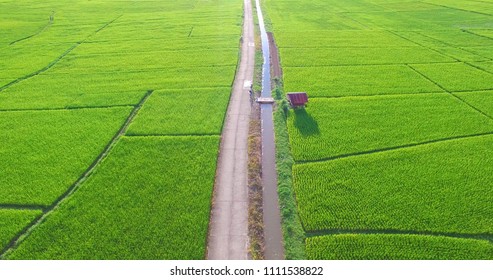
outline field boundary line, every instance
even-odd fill
[[[452,7],[444,5],[439,4],[431,3],[425,1],[421,1],[419,2],[423,3],[439,7],[448,8],[448,9],[460,11],[467,12],[484,15],[489,16],[493,16],[493,14],[491,14],[475,11],[464,9]]]
[[[137,138],[138,137],[144,138],[147,137],[163,137],[167,138],[174,137],[215,137],[221,137],[221,134],[207,134],[203,133],[205,134],[125,134],[125,137]]]
[[[404,97],[416,95],[422,95],[443,94],[447,94],[447,92],[441,91],[435,91],[433,92],[428,92],[406,93],[399,93],[395,94],[389,93],[379,94],[375,94],[353,95],[348,95],[326,96],[311,96],[308,98],[313,99],[336,99],[353,98],[357,98],[359,97],[363,98],[368,97]]]
[[[182,67],[177,67],[179,66],[173,67],[175,66],[171,67],[159,67],[147,68],[131,70],[123,70],[118,72],[121,73],[143,73],[156,72],[156,70],[161,70],[178,69],[182,69]],[[222,65],[210,66],[211,65],[206,66],[190,65],[198,69],[217,68],[227,68],[225,67],[231,68],[235,66],[234,64],[229,64],[227,65],[226,64]],[[95,73],[100,74],[104,74],[115,73],[115,71],[111,71],[110,70],[106,71],[95,71]],[[58,72],[55,74],[59,75],[63,75],[74,74],[71,72]],[[90,73],[80,73],[78,74],[82,76],[85,75],[93,75]],[[214,86],[217,87],[228,87],[228,85],[217,85],[219,86]],[[204,88],[208,88],[206,87],[201,87]],[[181,88],[177,88],[175,89],[179,89]],[[85,68],[88,69],[90,68]]]
[[[367,155],[397,150],[402,149],[422,146],[432,144],[451,141],[457,140],[461,140],[478,137],[493,135],[493,131],[488,132],[480,133],[465,135],[442,138],[415,143],[400,145],[396,146],[370,150],[352,153],[345,154],[329,157],[313,160],[296,160],[295,164],[299,165],[306,164],[324,162],[358,156]]]
[[[93,34],[91,34],[83,40],[85,41],[96,34],[108,27],[108,26],[123,16],[123,14],[118,15],[116,18],[115,18],[106,23],[95,31]]]
[[[356,66],[354,67],[379,66],[395,66],[411,64],[423,64],[427,65],[442,64],[452,64],[461,62],[463,62],[451,57],[450,58],[454,59],[454,61],[432,62],[413,62],[405,63],[401,62],[391,63],[378,63],[360,64],[362,63],[354,64],[328,64],[308,65],[300,66],[292,65],[284,66],[284,68],[308,68],[321,67],[319,68],[328,67],[351,67]],[[477,62],[482,62],[491,61],[491,59],[486,59],[485,57],[485,60],[479,61],[474,61]],[[441,54],[442,56],[446,56],[445,54]]]
[[[440,88],[444,91],[448,93],[450,93],[450,91],[438,83],[427,76],[421,72],[415,69],[415,68],[408,64],[405,65],[407,66],[416,73],[418,74],[427,80],[431,82]]]
[[[461,233],[445,232],[423,231],[402,230],[392,229],[384,229],[380,230],[374,229],[356,229],[352,230],[348,229],[325,229],[327,230],[306,231],[307,238],[322,236],[330,235],[347,234],[369,234],[367,235],[376,234],[390,234],[413,235],[442,236],[449,237],[468,239],[485,240],[493,243],[493,234],[483,233],[485,234],[475,234]]]
[[[490,2],[482,0],[473,0],[473,2],[478,2],[490,4],[493,4],[492,2]]]
[[[17,43],[31,38],[36,36],[40,34],[50,27],[53,24],[54,20],[55,11],[52,11],[48,22],[46,25],[36,32],[28,36],[12,41],[8,46],[13,45]]]
[[[48,65],[41,69],[31,73],[12,81],[1,87],[0,88],[0,92],[16,84],[21,82],[45,72],[50,69],[55,65],[73,50],[81,44],[81,42],[78,42],[73,45],[61,55],[51,62]]]
[[[491,74],[493,74],[493,72],[489,70],[483,68],[479,66],[473,64],[469,62],[464,61],[463,63],[469,66],[477,69],[484,72]],[[477,62],[482,62],[480,61],[474,61]]]
[[[394,35],[417,45],[439,54],[443,56],[445,56],[451,58],[455,60],[455,62],[462,62],[461,60],[457,59],[457,58],[434,49],[430,47],[417,42],[399,34],[397,32],[390,30],[384,30]],[[428,38],[430,38],[438,41],[441,42],[441,41],[431,37]],[[425,36],[423,34],[416,32],[415,33]],[[420,64],[418,63],[413,63],[416,64]]]
[[[431,82],[438,86],[464,104],[468,106],[482,115],[492,120],[493,120],[493,117],[487,114],[478,108],[474,106],[468,102],[454,94],[453,92],[448,90],[422,73],[411,66],[410,65],[406,65],[422,76]]]
[[[491,40],[493,40],[493,38],[485,35],[478,34],[474,32],[467,29],[462,29],[460,30],[466,33],[470,33],[469,34],[484,38]]]
[[[53,108],[48,108],[28,109],[0,109],[0,113],[5,112],[23,112],[50,111],[68,111],[73,110],[94,109],[103,109],[118,108],[133,107],[137,106],[134,104],[128,104],[124,105],[117,105],[101,106],[97,106],[77,107],[73,107]]]
[[[483,58],[487,60],[485,61],[491,61],[491,58],[487,57],[484,56],[480,54],[464,48],[459,46],[454,45],[448,42],[432,37],[423,33],[421,32],[423,31],[417,32],[419,31],[414,31],[414,33],[415,33],[433,40],[441,43],[449,47],[463,51]],[[466,63],[466,61],[459,59],[457,60],[460,62]]]
[[[451,95],[463,103],[467,105],[481,114],[486,117],[492,120],[493,120],[493,117],[483,111],[475,106],[471,104],[462,98],[451,92],[450,91],[450,95]]]
[[[19,204],[5,203],[1,203],[0,206],[0,210],[39,210],[44,211],[46,208],[46,206],[44,205],[30,204]]]
[[[110,153],[119,140],[126,132],[130,124],[149,97],[153,94],[153,90],[148,90],[137,105],[136,105],[120,128],[103,150],[81,176],[57,199],[42,212],[44,213],[34,220],[14,237],[5,248],[0,251],[0,259],[4,259],[8,253],[18,247],[20,243],[28,237],[36,228],[40,224],[67,199],[78,190],[81,185],[92,175],[94,171],[99,165]]]
[[[459,90],[451,91],[451,93],[458,93],[475,92],[480,92],[493,91],[493,88],[486,88],[488,89],[484,89],[468,90]]]
[[[104,29],[123,15],[123,14],[117,17],[104,25],[98,29],[93,33],[87,36],[84,40],[77,42],[68,49],[58,57],[54,60],[52,61],[46,66],[41,69],[16,79],[0,87],[0,92],[1,92],[10,87],[16,84],[38,75],[45,72],[50,69],[54,66],[61,60],[76,48],[86,41],[88,39],[99,32]]]
[[[422,92],[412,93],[401,93],[393,94],[389,93],[377,94],[352,95],[325,96],[313,96],[309,98],[311,99],[334,99],[353,98],[357,98],[362,97],[360,98],[369,97],[404,97],[416,95],[430,95],[434,94],[463,93],[484,92],[493,91],[493,87],[488,89],[468,90],[447,91]]]
[[[370,29],[373,27],[369,26],[350,16],[348,15],[353,13],[348,12],[342,12],[340,13],[336,13],[334,14],[338,14],[342,17],[346,19],[348,19],[363,27],[363,28]]]
[[[182,48],[180,49],[163,49],[146,51],[146,53],[152,54],[169,53],[183,53],[184,51],[189,52],[197,52],[202,53],[204,52],[203,47],[200,51],[194,50],[190,50],[190,48]],[[103,57],[108,55],[109,54],[113,53],[114,50],[110,50],[112,51],[93,53],[89,53],[81,55],[79,56],[82,57],[94,57],[99,56]],[[230,47],[219,47],[217,48],[211,48],[209,49],[218,50],[227,50],[236,51],[237,49],[238,48]],[[140,51],[125,51],[126,54],[142,54],[142,52]],[[98,43],[92,41],[90,42],[85,42],[85,44],[96,44]],[[112,42],[114,41],[109,41]],[[211,66],[206,66],[209,67]]]

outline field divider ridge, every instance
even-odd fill
[[[1,204],[0,205],[0,210],[39,210],[43,211],[47,208],[46,207],[45,205],[27,204],[19,204],[7,203],[3,203]]]
[[[469,34],[484,38],[488,39],[493,40],[493,38],[488,36],[482,35],[474,32],[470,30],[464,29],[462,27],[461,31],[464,32],[469,33]]]
[[[452,91],[450,91],[439,84],[433,80],[411,66],[409,65],[407,65],[407,66],[420,75],[436,85],[455,98],[471,108],[482,115],[492,120],[493,120],[493,117],[487,114],[478,108],[474,106],[468,102],[454,94]]]
[[[50,69],[55,65],[67,55],[82,43],[83,42],[77,42],[68,49],[58,57],[43,68],[12,81],[8,83],[1,87],[0,88],[0,92],[16,84],[21,82],[45,72]]]
[[[8,252],[15,249],[23,240],[28,237],[35,228],[39,225],[68,198],[77,191],[82,184],[88,179],[99,165],[110,153],[119,140],[126,132],[130,124],[144,104],[155,90],[148,90],[137,105],[136,105],[118,131],[93,162],[79,178],[56,200],[49,206],[44,209],[43,214],[34,220],[13,238],[7,246],[0,251],[0,259],[4,259]]]
[[[346,234],[390,234],[413,235],[442,236],[447,237],[451,237],[467,239],[485,240],[493,243],[493,234],[486,233],[482,234],[455,233],[451,232],[445,232],[423,231],[404,230],[390,229],[383,229],[379,230],[375,229],[356,229],[352,230],[348,229],[327,229],[325,230],[307,231],[306,234],[307,238],[321,236],[329,235]]]
[[[121,17],[124,14],[120,15],[114,19],[108,22],[98,29],[93,33],[86,37],[84,40],[77,42],[68,49],[58,57],[43,68],[31,73],[24,76],[16,79],[8,83],[1,87],[0,88],[0,92],[16,84],[21,82],[38,75],[49,70],[70,53],[76,48],[83,43],[88,39],[102,30]]]
[[[444,8],[448,8],[448,9],[460,11],[473,13],[482,15],[491,16],[489,17],[493,16],[493,14],[491,14],[475,11],[464,9],[457,8],[448,6],[441,4],[437,4],[424,1],[419,1],[421,2],[430,5]]]
[[[455,60],[455,63],[459,62],[463,62],[461,60],[457,59],[457,58],[434,49],[430,47],[417,42],[399,34],[397,32],[390,30],[384,30],[398,37],[422,47],[439,54],[443,56],[445,56],[451,58]],[[429,38],[436,40],[435,38]],[[417,34],[424,35],[420,33],[419,33]]]
[[[98,29],[92,34],[87,37],[84,41],[85,41],[94,35],[98,33],[106,28],[111,24],[123,16],[123,14],[121,14],[119,15],[113,19],[106,23]]]
[[[441,43],[452,48],[464,51],[477,56],[483,57],[487,61],[491,61],[491,58],[487,57],[484,56],[480,54],[464,48],[459,46],[454,45],[450,43],[430,36],[424,33],[415,31],[415,33],[419,34],[430,39]],[[458,62],[461,62],[466,63],[466,61],[459,59],[458,58]]]
[[[493,135],[493,131],[489,132],[480,133],[465,135],[442,138],[420,142],[395,146],[358,152],[345,154],[329,157],[313,160],[296,160],[295,163],[298,164],[307,164],[321,162],[325,162],[340,159],[352,157],[372,154],[385,152],[414,147],[444,142],[458,140],[466,139],[485,136]]]
[[[467,105],[481,114],[486,117],[492,120],[493,120],[493,117],[483,111],[475,106],[471,104],[462,98],[455,94],[451,92],[450,93],[451,95],[463,103]]]
[[[430,82],[434,84],[440,88],[445,92],[451,93],[450,92],[449,90],[448,90],[440,84],[430,78],[421,72],[415,69],[415,68],[408,64],[405,65],[407,66],[416,73],[418,74]]]
[[[346,95],[326,96],[310,96],[310,99],[334,99],[353,98],[357,98],[362,97],[360,98],[371,97],[404,97],[416,95],[441,94],[446,94],[446,92],[440,91],[435,91],[433,92],[427,92],[407,93],[402,93],[394,94],[390,93],[380,94],[372,94],[352,95]]]
[[[36,32],[28,36],[12,41],[9,45],[13,45],[17,43],[31,38],[36,36],[40,34],[50,27],[53,24],[54,20],[55,11],[52,11],[48,23],[39,30]]]
[[[73,107],[45,108],[39,108],[17,109],[0,109],[0,112],[26,112],[47,111],[66,111],[73,110],[94,109],[102,109],[117,108],[134,107],[137,105],[133,104],[126,104],[122,105],[118,105],[98,106],[89,106]]]
[[[483,89],[467,90],[456,90],[452,91],[452,93],[456,93],[471,92],[480,92],[493,91],[493,88],[486,88],[488,89]]]
[[[328,64],[306,65],[289,65],[284,67],[287,68],[316,68],[321,67],[319,68],[336,67],[356,67],[379,66],[399,66],[406,65],[406,63],[401,63],[403,62],[396,62],[394,63],[371,63],[363,64],[365,63],[349,64]],[[456,61],[434,62],[417,62],[407,63],[408,64],[432,65],[439,64],[455,64],[462,61],[455,59],[457,58],[449,57],[451,58],[455,60]],[[484,58],[486,59],[478,62],[490,61],[492,59],[488,59]]]
[[[139,137],[143,138],[148,137],[221,137],[221,134],[217,133],[209,133],[211,134],[205,133],[199,133],[195,134],[191,133],[188,134],[186,133],[182,134],[125,134],[125,137],[130,137],[135,138]]]
[[[484,72],[491,74],[493,74],[493,72],[489,70],[483,68],[479,66],[473,64],[469,62],[464,61],[463,63],[469,66],[477,69]]]
[[[484,38],[491,40],[493,40],[493,38],[488,36],[483,35],[475,33],[475,32],[465,29],[461,29],[462,32],[469,33],[469,34]]]

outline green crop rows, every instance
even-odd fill
[[[308,238],[307,241],[307,249],[309,253],[308,259],[329,259],[333,260],[342,259],[371,259],[402,259],[431,260],[447,260],[454,259],[458,260],[481,259],[490,259],[493,252],[493,246],[490,242],[482,240],[474,240],[437,236],[408,235],[402,234],[397,235],[391,234],[382,235],[374,234],[361,235],[353,234],[336,235]]]
[[[0,129],[10,133],[1,137],[0,155],[2,159],[0,166],[9,176],[0,176],[0,204],[20,204],[49,205],[67,189],[83,172],[93,162],[94,158],[116,133],[123,122],[130,112],[130,108],[115,108],[102,109],[84,109],[68,110],[0,112]]]
[[[437,94],[393,95],[378,97],[374,96],[359,98],[353,97],[332,99],[328,98],[313,99],[307,110],[298,110],[290,113],[288,126],[292,147],[293,156],[301,161],[308,161],[389,148],[426,142],[442,139],[493,132],[493,120],[477,112],[450,95],[445,93]],[[350,131],[350,127],[359,127]]]
[[[240,2],[223,0],[136,1],[80,0],[56,1],[7,1],[0,1],[0,144],[0,258],[31,259],[202,259],[205,255],[207,233],[220,136],[237,64],[242,26],[242,6]]]
[[[486,234],[493,234],[493,206],[490,202],[493,195],[493,190],[488,183],[488,174],[493,173],[493,158],[488,153],[493,147],[493,135],[453,140],[378,153],[368,154],[330,161],[296,165],[293,171],[296,191],[301,216],[307,231],[322,231],[326,229],[381,230],[394,230],[441,233]],[[467,180],[462,179],[467,175]]]
[[[0,209],[0,245],[3,247],[8,245],[12,236],[14,236],[26,226],[34,219],[41,214],[41,210],[22,210]]]
[[[198,139],[191,137],[124,137],[108,159],[100,167],[97,174],[89,179],[69,200],[58,209],[23,242],[20,247],[11,254],[11,258],[48,259],[203,259],[208,226],[210,203],[215,171],[215,160],[219,143],[219,136],[206,137]],[[151,166],[148,159],[153,159]]]
[[[286,121],[291,151],[295,162],[293,169],[293,186],[299,215],[306,234],[306,257],[313,259],[493,259],[493,191],[493,153],[493,92],[493,1],[456,1],[452,0],[400,1],[324,0],[308,1],[266,0],[264,6],[279,48],[283,74],[284,92],[306,91],[310,99],[307,108],[287,112]]]

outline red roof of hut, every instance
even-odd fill
[[[292,107],[305,106],[305,105],[308,101],[308,97],[306,92],[290,92],[292,93],[287,93],[287,96],[290,103]]]

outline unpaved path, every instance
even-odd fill
[[[250,100],[249,91],[253,75],[255,50],[254,41],[252,8],[250,0],[244,0],[244,20],[240,62],[233,86],[232,93],[223,130],[217,170],[208,240],[207,259],[241,260],[249,258],[248,249],[248,191],[247,180],[248,168],[247,155],[250,109]]]

